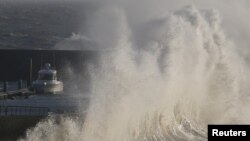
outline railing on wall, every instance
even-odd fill
[[[27,81],[19,80],[17,81],[11,81],[7,82],[9,81],[0,82],[0,92],[6,92],[20,89],[27,88]]]
[[[30,89],[27,84],[27,81],[20,80],[18,81],[12,81],[6,82],[8,81],[0,82],[0,100],[9,99],[15,99],[15,97],[20,96],[22,96],[26,98],[32,94],[34,93],[30,90]]]
[[[39,107],[23,106],[0,106],[0,116],[23,116],[21,115],[26,116],[44,116],[48,115],[49,111],[50,111],[48,107]]]

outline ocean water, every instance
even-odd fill
[[[59,42],[64,40],[72,35],[72,33],[77,33],[81,27],[84,32],[84,27],[86,16],[87,11],[91,12],[91,8],[95,6],[92,4],[86,4],[82,2],[75,2],[73,3],[64,1],[58,2],[45,2],[9,1],[4,0],[0,2],[0,49],[52,49]]]

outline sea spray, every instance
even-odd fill
[[[111,46],[111,50],[101,52],[99,67],[89,67],[91,78],[90,105],[83,124],[77,120],[69,118],[65,118],[56,124],[53,117],[49,118],[28,131],[25,140],[32,141],[48,140],[49,141],[64,140],[71,141],[135,141],[196,140],[206,140],[206,130],[207,124],[218,123],[222,124],[229,123],[233,124],[240,123],[249,123],[249,115],[242,115],[247,108],[242,109],[242,107],[250,107],[244,99],[248,98],[247,93],[250,89],[245,85],[248,84],[247,67],[242,59],[236,54],[234,46],[225,36],[221,27],[220,18],[217,12],[213,10],[198,10],[193,6],[189,6],[162,17],[156,18],[142,24],[135,31],[131,28],[126,14],[122,8],[112,8],[107,11],[102,9],[98,17],[104,20],[106,16],[112,18],[111,22],[115,23],[114,29],[112,34],[113,40],[107,37],[101,36],[109,36],[105,29],[105,25],[99,24],[93,24],[93,29],[100,29],[104,28],[104,30],[93,30],[93,35],[98,35],[96,40],[99,45],[107,46]],[[102,31],[106,33],[97,33]]]

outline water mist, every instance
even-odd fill
[[[97,42],[100,46],[111,47],[108,51],[101,51],[99,67],[88,67],[91,77],[90,105],[85,119],[79,118],[60,117],[60,120],[56,122],[54,115],[39,123],[35,128],[28,131],[26,138],[21,140],[34,141],[46,140],[51,141],[124,141],[151,141],[206,140],[206,130],[207,124],[218,123],[222,124],[231,123],[235,124],[240,123],[248,123],[250,118],[248,110],[249,105],[247,102],[249,90],[248,84],[249,79],[247,74],[248,68],[241,57],[236,54],[236,49],[231,41],[227,39],[221,27],[221,19],[217,11],[213,10],[199,10],[193,6],[188,6],[163,16],[152,19],[142,24],[136,28],[132,28],[128,21],[128,17],[122,8],[117,8],[109,7],[100,10],[90,31],[90,38]]]

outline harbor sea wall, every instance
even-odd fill
[[[37,73],[40,69],[45,63],[51,63],[51,66],[57,70],[58,74],[58,79],[62,80],[64,84],[65,96],[59,95],[51,96],[31,96],[27,99],[3,100],[0,101],[0,107],[4,108],[8,107],[12,108],[6,114],[5,110],[0,113],[0,141],[15,141],[19,138],[25,136],[25,132],[29,129],[35,127],[36,124],[46,118],[47,118],[47,114],[43,115],[44,114],[32,114],[36,111],[27,110],[27,106],[31,106],[48,107],[50,112],[60,113],[61,112],[78,110],[75,108],[79,101],[86,108],[88,104],[88,100],[83,100],[75,95],[78,91],[82,94],[86,94],[89,88],[90,82],[90,77],[88,73],[88,64],[97,64],[98,60],[98,52],[93,51],[65,50],[0,50],[0,63],[1,67],[0,72],[0,90],[2,87],[4,81],[8,81],[9,88],[15,87],[18,80],[23,80],[24,84],[28,83],[28,85],[37,78]],[[13,112],[17,112],[17,114],[13,114]]]
[[[46,118],[43,116],[0,116],[0,140],[9,141],[16,141],[19,137],[24,136],[27,129],[30,128],[34,127],[38,122],[44,118]]]

